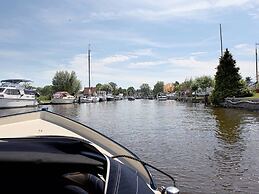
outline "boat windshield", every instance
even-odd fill
[[[0,93],[4,91],[6,89],[4,88],[0,88]]]
[[[26,95],[35,95],[36,92],[33,90],[31,90],[25,89],[24,92]]]

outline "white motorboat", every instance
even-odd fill
[[[133,96],[128,96],[128,100],[130,101],[134,101],[135,99],[135,97]]]
[[[99,98],[99,102],[102,102],[107,100],[106,97],[106,91],[97,91],[97,97]]]
[[[108,101],[114,101],[114,96],[111,94],[107,94],[106,99]]]
[[[96,96],[92,96],[91,98],[93,103],[99,102],[100,100],[100,98]]]
[[[81,97],[80,97],[79,101],[81,102],[79,103],[91,103],[92,101],[89,97],[85,96]]]
[[[115,100],[123,100],[123,94],[121,92],[119,95],[115,96]]]
[[[144,162],[133,153],[126,148],[91,128],[57,114],[46,111],[37,111],[33,112],[0,117],[0,170],[1,192],[10,194],[17,193],[37,194],[54,193],[79,194],[87,194],[91,193],[98,194],[169,194],[178,193],[179,191],[175,186],[175,181],[171,176],[151,165]],[[147,165],[172,179],[173,185],[172,187],[158,189],[155,184],[151,174],[147,169]]]
[[[157,100],[160,101],[166,101],[167,100],[167,96],[165,94],[161,93],[160,92],[157,96]]]
[[[24,107],[37,106],[38,104],[36,97],[37,94],[35,90],[27,89],[20,83],[28,83],[33,81],[22,79],[9,79],[7,80],[3,80],[1,81],[0,90],[0,108],[11,108]]]
[[[94,103],[99,102],[99,97],[95,96],[87,96],[89,97],[83,96],[85,97],[80,98],[80,103]]]
[[[52,104],[69,104],[74,103],[75,99],[75,97],[71,95],[67,92],[66,91],[62,91],[60,92],[56,92],[53,96],[52,100],[51,101]]]

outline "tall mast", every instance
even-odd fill
[[[256,62],[256,82],[257,84],[259,80],[258,79],[258,58],[257,60],[258,56],[257,49],[257,45],[259,45],[258,43],[255,44],[255,48]]]
[[[91,94],[91,85],[90,72],[90,64],[91,60],[90,62],[91,55],[90,57],[91,52],[90,47],[90,43],[88,46],[88,71],[89,85],[89,94]]]
[[[220,38],[221,52],[221,58],[223,55],[223,46],[222,33],[222,28],[220,23]]]

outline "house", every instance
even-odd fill
[[[83,94],[86,96],[92,95],[96,93],[96,87],[92,87],[88,88],[90,87],[85,87],[83,91]]]
[[[174,85],[172,83],[169,83],[165,84],[163,89],[164,91],[162,92],[167,93],[172,93],[174,90]]]

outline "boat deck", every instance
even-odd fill
[[[124,147],[98,132],[82,124],[64,117],[60,115],[54,113],[43,111],[37,111],[35,112],[25,113],[8,116],[0,117],[0,138],[32,137],[33,136],[64,136],[77,137],[88,141],[101,152],[106,155],[110,157],[116,155],[125,155],[133,157],[137,156]],[[133,168],[137,169],[142,176],[146,182],[150,182],[150,176],[142,164],[130,159],[126,158],[121,158],[120,161],[127,164]]]
[[[13,138],[22,137],[41,136],[60,136],[60,135],[72,137],[82,138],[82,137],[68,130],[53,123],[48,122],[41,119],[35,119],[33,120],[16,122],[16,123],[0,125],[0,137],[3,138]]]

